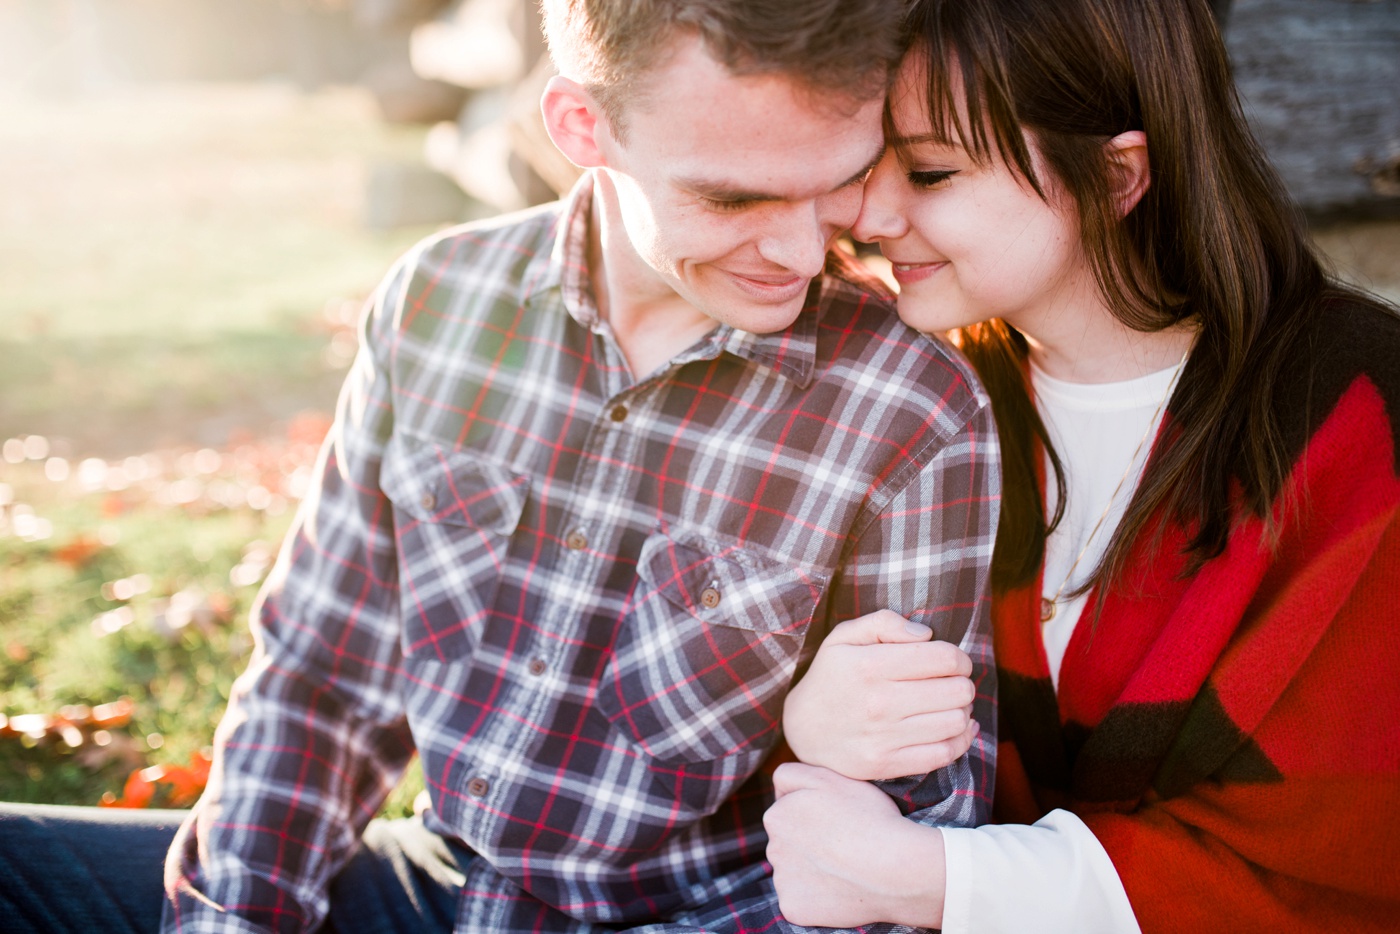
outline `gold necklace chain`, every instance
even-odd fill
[[[1107,504],[1090,531],[1084,544],[1072,563],[1060,585],[1053,596],[1041,598],[1041,623],[1047,623],[1054,618],[1058,610],[1061,598],[1079,565],[1089,550],[1097,534],[1110,513],[1140,454],[1154,430],[1176,384],[1178,376],[1188,357],[1191,349],[1189,347],[1173,370],[1173,374],[1147,425],[1145,432],[1135,447],[1125,470],[1110,496]]]

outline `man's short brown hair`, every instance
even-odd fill
[[[541,0],[544,27],[551,54],[561,73],[582,83],[599,103],[617,135],[622,131],[621,107],[636,96],[638,80],[657,63],[680,34],[697,35],[710,55],[734,74],[784,74],[817,92],[847,100],[867,100],[882,94],[902,52],[901,26],[909,0]]]

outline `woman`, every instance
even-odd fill
[[[873,787],[841,777],[897,752],[901,718],[932,712],[866,701],[885,721],[862,737],[840,726],[858,680],[853,663],[824,646],[784,714],[794,752],[806,763],[780,767],[768,849],[784,914],[795,923],[849,927],[883,920],[952,931],[1395,931],[1400,918],[1400,634],[1400,486],[1395,461],[1400,422],[1400,323],[1390,309],[1327,278],[1240,113],[1220,38],[1204,0],[921,0],[912,17],[913,45],[892,92],[889,152],[868,181],[856,237],[879,242],[900,284],[900,316],[923,331],[949,331],[979,369],[994,400],[1005,460],[1005,494],[992,577],[1000,699],[996,826],[942,831],[907,823]]]

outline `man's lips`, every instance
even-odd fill
[[[943,261],[919,263],[904,263],[891,261],[891,274],[902,286],[914,283],[929,278],[947,265],[947,261]]]
[[[785,272],[770,274],[745,274],[734,272],[727,273],[738,287],[761,301],[774,302],[785,302],[804,295],[811,279]]]

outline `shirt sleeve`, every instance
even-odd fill
[[[977,828],[943,828],[946,880],[942,931],[946,934],[1011,934],[1031,930],[1052,934],[1140,934],[1140,929],[1114,864],[1092,831],[1075,814],[1057,809],[1032,825],[993,825]]]
[[[393,425],[387,359],[393,336],[393,304],[407,277],[401,265],[378,291],[364,319],[361,348],[340,396],[335,424],[320,455],[317,482],[306,498],[253,613],[254,651],[247,670],[237,680],[215,738],[214,764],[206,792],[180,831],[167,860],[164,930],[182,932],[304,931],[314,929],[326,915],[328,879],[352,856],[362,831],[404,771],[413,751],[399,697],[398,592],[392,518],[378,481],[381,459]]]
[[[991,558],[999,511],[1000,463],[990,405],[979,398],[980,403],[911,481],[897,491],[862,532],[832,589],[829,617],[833,620],[849,619],[884,608],[931,627],[935,638],[957,644],[972,658],[976,696],[973,715],[982,728],[968,753],[938,772],[878,782],[910,818],[931,825],[976,826],[989,820],[996,754],[996,675],[992,659],[989,590]]]

